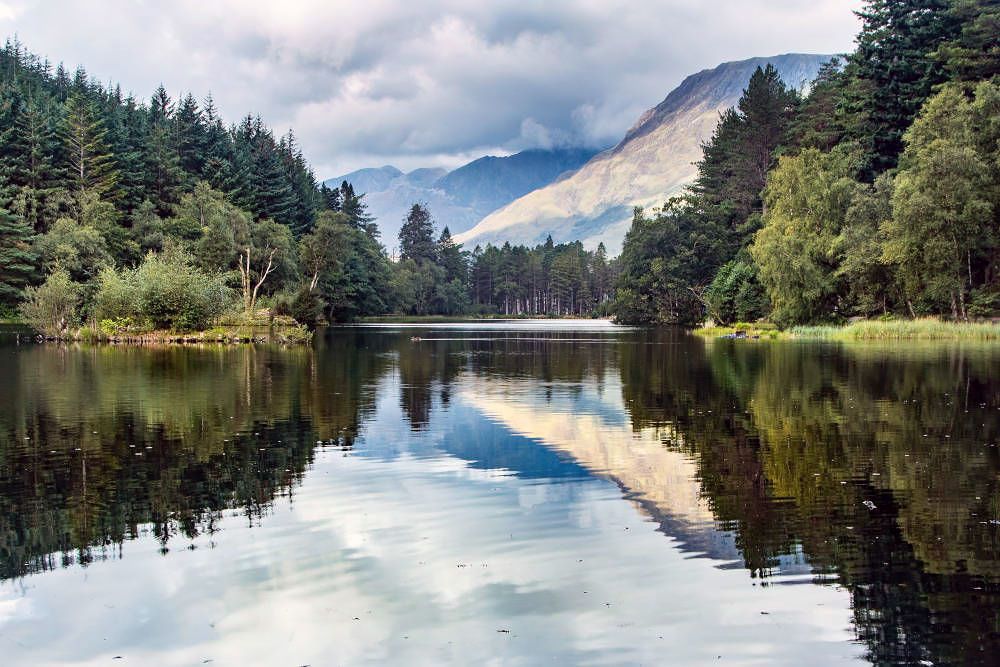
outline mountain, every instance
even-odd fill
[[[336,187],[346,180],[354,187],[356,192],[367,192],[385,190],[394,179],[404,175],[402,171],[390,165],[377,168],[364,168],[339,177],[326,180],[325,184],[331,187]]]
[[[548,150],[534,149],[503,157],[488,156],[480,158],[450,172],[443,169],[424,168],[405,173],[392,166],[363,169],[325,181],[328,185],[335,186],[346,180],[352,184],[357,192],[363,192],[371,215],[375,217],[385,245],[391,249],[395,246],[402,221],[413,203],[426,203],[439,229],[448,226],[453,234],[469,230],[491,212],[530,192],[553,182],[561,176],[578,168],[592,158],[598,151],[584,148],[562,148]]]
[[[576,170],[594,156],[598,151],[584,148],[567,148],[553,150],[531,149],[506,157],[485,156],[451,172],[438,181],[437,187],[449,193],[454,200],[485,214],[491,212],[532,191],[549,184],[565,173]]]
[[[635,206],[658,206],[692,182],[697,173],[696,164],[701,158],[701,147],[711,136],[721,112],[736,105],[755,68],[773,64],[787,85],[803,89],[814,79],[821,65],[831,59],[829,55],[787,54],[726,63],[688,77],[657,106],[645,112],[615,147],[597,155],[574,173],[519,198],[487,216],[473,228],[456,236],[456,240],[471,248],[477,244],[512,242],[532,245],[544,241],[549,234],[557,243],[579,239],[590,249],[603,241],[612,256],[619,252]]]

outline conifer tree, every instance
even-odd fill
[[[177,143],[177,135],[174,122],[174,105],[169,95],[161,85],[154,94],[150,104],[148,118],[148,134],[146,138],[146,164],[147,186],[150,196],[160,215],[167,216],[171,214],[174,206],[179,200],[183,184],[183,175]]]
[[[175,122],[179,165],[185,174],[185,181],[189,183],[204,175],[208,137],[202,113],[194,96],[189,92],[181,102],[175,114]]]
[[[462,284],[466,283],[468,270],[466,255],[462,250],[460,245],[455,243],[447,226],[442,231],[437,243],[437,250],[438,262],[445,272],[445,281],[450,282],[458,279]]]
[[[119,177],[119,173],[107,144],[107,131],[102,120],[98,117],[90,100],[80,93],[73,93],[67,100],[65,106],[65,119],[62,133],[68,169],[68,179],[77,193],[92,192],[102,197],[111,196]]]
[[[858,82],[851,90],[850,102],[854,111],[862,117],[856,138],[865,144],[866,156],[862,176],[867,181],[872,181],[876,175],[894,167],[903,148],[903,135],[936,85],[946,79],[945,67],[934,55],[940,46],[958,35],[959,28],[955,16],[949,12],[949,0],[868,0],[864,9],[857,14],[862,19],[862,29],[857,38],[857,48],[850,58],[856,67]]]
[[[13,308],[23,297],[23,289],[31,283],[36,275],[37,257],[31,246],[32,228],[5,209],[0,207],[0,305]]]
[[[412,260],[418,264],[435,263],[437,259],[436,245],[433,237],[434,227],[431,216],[427,208],[419,204],[413,204],[399,232],[399,238],[401,258]]]

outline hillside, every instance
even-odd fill
[[[696,174],[695,164],[701,157],[701,145],[710,137],[722,111],[735,105],[754,70],[769,63],[775,66],[786,83],[797,88],[805,87],[831,55],[787,54],[768,58],[764,57],[729,63],[689,76],[658,105],[644,113],[617,146],[596,156],[572,175],[525,195],[489,215],[472,229],[456,236],[458,240],[470,248],[477,244],[510,242],[532,244],[543,241],[548,234],[557,242],[579,239],[592,248],[603,241],[611,255],[617,254],[629,225],[633,206],[657,206],[690,183]]]
[[[559,177],[580,167],[596,154],[596,150],[580,148],[551,149],[531,149],[506,157],[484,156],[450,172],[440,169],[424,168],[405,173],[394,167],[367,168],[326,180],[327,185],[338,185],[346,179],[359,192],[363,192],[370,212],[376,219],[385,245],[390,248],[394,247],[402,220],[413,203],[420,202],[428,206],[440,229],[447,225],[454,234],[470,229],[491,212],[530,192],[553,182]]]

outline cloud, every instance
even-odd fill
[[[851,50],[859,0],[714,0],[667,0],[643,3],[602,0],[552,0],[542,3],[376,0],[363,3],[310,0],[289,3],[179,0],[169,3],[123,0],[85,3],[20,0],[0,3],[0,31],[20,38],[30,50],[73,68],[80,63],[100,81],[115,81],[144,99],[162,82],[176,96],[189,90],[201,98],[209,92],[230,122],[247,113],[259,113],[280,132],[293,126],[319,177],[363,166],[393,163],[405,168],[428,165],[452,166],[465,156],[558,144],[609,145],[616,142],[642,111],[656,104],[688,74],[730,60],[788,52],[834,53]]]

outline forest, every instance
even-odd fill
[[[194,331],[225,323],[254,324],[286,317],[309,327],[375,315],[611,315],[623,323],[720,324],[768,320],[782,327],[853,319],[936,316],[965,321],[1000,315],[1000,3],[995,0],[869,0],[862,11],[856,50],[827,64],[807,91],[791,90],[770,66],[754,73],[737,107],[726,111],[704,149],[696,180],[687,191],[653,210],[636,210],[621,256],[610,261],[603,246],[589,252],[579,243],[463,248],[435,226],[432,211],[415,202],[399,234],[400,257],[389,257],[363,198],[348,182],[332,188],[317,181],[292,131],[278,138],[260,117],[249,115],[227,126],[212,100],[187,93],[175,100],[161,85],[147,101],[94,81],[82,67],[70,74],[9,39],[0,53],[0,319],[22,319],[51,337],[147,330]]]
[[[737,107],[724,113],[711,139],[704,145],[696,182],[687,192],[652,211],[636,210],[619,262],[613,313],[623,322],[698,325],[707,318],[719,324],[769,319],[780,326],[870,318],[937,316],[963,321],[1000,315],[1000,32],[1000,4],[994,0],[869,0],[861,12],[855,51],[826,65],[805,95],[786,86],[771,67],[755,72]]]
[[[544,313],[588,315],[610,301],[612,285],[605,252],[587,252],[578,244],[478,248],[470,254],[451,242],[447,228],[438,233],[427,207],[414,204],[401,237],[399,262],[389,259],[361,194],[346,182],[334,189],[318,183],[292,131],[278,138],[260,117],[249,115],[233,125],[225,124],[210,96],[200,102],[190,92],[175,100],[161,85],[147,102],[96,81],[81,67],[72,73],[33,54],[16,40],[7,40],[0,57],[0,319],[22,318],[48,337],[71,337],[90,330],[111,334],[148,330],[195,331],[221,323],[258,323],[279,314],[309,326],[377,314]]]

